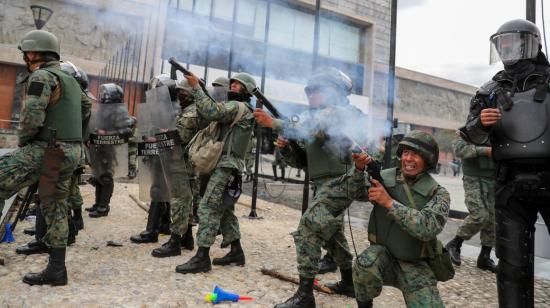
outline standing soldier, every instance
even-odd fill
[[[352,257],[343,231],[344,213],[353,201],[340,185],[340,179],[350,167],[348,151],[343,158],[339,150],[330,146],[328,131],[331,127],[320,126],[312,120],[302,126],[320,127],[303,137],[305,144],[305,154],[299,147],[291,145],[283,137],[293,132],[292,123],[272,119],[264,110],[256,109],[254,113],[257,123],[265,127],[273,128],[280,135],[276,143],[290,165],[297,168],[308,168],[309,177],[314,183],[316,190],[312,204],[302,216],[297,231],[293,232],[297,255],[298,270],[300,278],[299,288],[295,294],[283,303],[275,306],[279,308],[302,307],[315,307],[313,291],[314,279],[318,272],[322,246],[330,253],[340,269],[341,281],[329,286],[336,293],[354,297],[354,290],[352,276]],[[352,86],[351,79],[340,71],[335,69],[330,69],[313,74],[305,88],[310,108],[309,114],[314,118],[315,114],[326,116],[318,121],[326,121],[330,119],[333,123],[339,123],[352,114],[358,115],[362,113],[351,106],[347,97],[351,94]]]
[[[81,152],[81,160],[77,169],[74,171],[70,181],[69,192],[67,199],[68,205],[68,222],[69,232],[67,246],[75,242],[75,238],[79,230],[83,230],[84,224],[82,217],[82,206],[83,202],[78,185],[78,177],[81,173],[83,168],[84,154]],[[88,90],[88,78],[86,73],[81,69],[70,62],[61,62],[60,66],[62,70],[74,77],[81,87],[81,108],[82,128],[83,136],[86,136],[86,132],[90,118],[92,101],[96,99]],[[36,210],[35,228],[31,229],[36,239],[24,245],[16,248],[16,253],[28,255],[47,252],[48,248],[42,239],[46,232],[46,221],[39,206]]]
[[[95,204],[86,210],[90,211],[89,216],[95,218],[107,216],[110,210],[110,201],[114,187],[114,177],[126,176],[127,172],[128,147],[127,142],[132,133],[130,126],[131,122],[129,117],[127,108],[123,101],[124,95],[122,88],[114,83],[102,84],[99,88],[99,103],[92,116],[89,127],[90,135],[90,145],[88,151],[95,186],[96,190],[95,195]]]
[[[42,30],[32,30],[24,36],[18,47],[23,53],[23,58],[30,73],[26,88],[26,95],[21,115],[20,129],[18,130],[19,148],[7,155],[0,157],[0,210],[3,206],[4,201],[17,191],[38,181],[42,212],[45,218],[47,231],[42,240],[48,248],[49,260],[46,269],[38,273],[29,273],[23,278],[23,282],[33,285],[67,285],[67,273],[65,265],[65,259],[68,234],[68,209],[66,199],[69,192],[70,179],[80,160],[82,138],[81,101],[81,91],[78,82],[59,67],[60,49],[58,40],[52,33]]]
[[[461,265],[461,260],[460,255],[462,242],[469,239],[476,234],[480,232],[480,236],[482,248],[477,260],[477,267],[483,270],[488,270],[492,272],[496,272],[496,265],[490,257],[490,253],[495,243],[494,214],[494,201],[495,171],[494,164],[491,157],[491,147],[487,145],[482,145],[478,146],[467,142],[458,135],[453,141],[453,150],[456,156],[463,160],[463,182],[465,194],[465,203],[468,210],[469,214],[459,228],[455,237],[446,246],[455,265]]]
[[[225,204],[223,196],[230,181],[240,177],[240,173],[244,166],[244,156],[252,133],[254,119],[252,115],[250,102],[252,90],[256,88],[255,80],[247,73],[238,73],[229,80],[231,89],[228,95],[228,102],[224,104],[217,103],[206,96],[199,86],[198,78],[193,75],[186,77],[193,90],[198,114],[208,121],[218,121],[221,125],[221,131],[224,136],[228,134],[221,157],[216,166],[208,182],[205,194],[201,199],[199,207],[199,228],[197,234],[197,243],[199,247],[196,255],[187,262],[176,267],[176,271],[180,273],[194,273],[211,271],[211,263],[209,255],[209,251],[220,228],[224,239],[231,244],[231,250],[225,257],[213,259],[213,264],[225,266],[234,263],[241,266],[245,264],[245,256],[241,246],[238,220],[234,213],[234,208]]]
[[[478,145],[484,145],[489,139],[492,151],[491,155],[496,164],[496,185],[495,190],[496,254],[499,259],[497,270],[497,284],[500,307],[534,307],[534,226],[539,212],[547,226],[550,227],[550,213],[548,205],[550,201],[550,166],[548,158],[550,157],[550,130],[548,126],[550,97],[548,93],[548,85],[550,78],[550,65],[542,50],[540,31],[535,24],[526,20],[518,19],[504,23],[491,38],[491,42],[504,66],[504,70],[499,72],[487,83],[480,88],[471,100],[470,111],[466,124],[461,130],[467,139]]]
[[[138,146],[137,133],[137,117],[131,116],[130,128],[132,129],[132,134],[128,140],[128,179],[134,179],[137,175],[137,155],[138,151],[137,146]]]
[[[153,257],[167,257],[181,255],[181,248],[192,250],[194,249],[194,242],[192,234],[192,226],[190,218],[192,214],[193,200],[193,190],[196,179],[191,165],[189,165],[188,153],[185,149],[189,142],[201,128],[206,127],[208,123],[201,118],[198,114],[194,103],[193,90],[186,79],[176,82],[176,88],[178,92],[178,98],[182,112],[176,117],[176,126],[178,133],[180,145],[183,150],[183,157],[179,157],[173,160],[166,171],[172,174],[167,178],[171,179],[170,187],[171,193],[170,205],[171,213],[171,224],[170,226],[171,236],[170,240],[152,252]]]
[[[368,229],[370,246],[359,255],[354,263],[353,276],[357,301],[359,308],[373,307],[373,299],[380,294],[384,285],[390,285],[402,291],[407,307],[444,307],[437,286],[438,279],[426,259],[436,257],[433,253],[435,247],[441,246],[436,237],[443,229],[448,217],[450,201],[449,192],[435,181],[428,171],[436,167],[439,154],[438,146],[433,136],[421,131],[410,131],[398,145],[396,154],[400,157],[400,166],[382,170],[381,175],[384,185],[373,179],[371,188],[361,198],[361,187],[365,186],[364,168],[373,160],[365,154],[353,154],[355,164],[350,187],[356,199],[368,199],[374,206],[369,219]],[[449,260],[450,271],[446,275],[454,274]]]

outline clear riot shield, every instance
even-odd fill
[[[126,176],[128,172],[128,139],[133,132],[129,126],[130,122],[126,105],[122,103],[115,104],[97,104],[93,110],[89,123],[90,141],[90,146],[87,150],[88,157],[92,171],[93,176],[98,179],[103,175],[112,175],[113,178]]]
[[[176,117],[179,111],[178,106],[171,101],[168,88],[165,86],[152,89],[146,92],[146,98],[147,102],[155,102],[156,106],[153,118],[154,126],[158,129],[154,136],[157,143],[157,148],[163,175],[168,188],[169,197],[181,196],[185,193],[190,191],[189,181],[184,154],[180,139],[176,127]]]

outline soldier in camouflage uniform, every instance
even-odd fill
[[[293,130],[292,123],[272,119],[266,112],[257,108],[254,113],[257,123],[265,127],[271,127],[279,135],[277,146],[282,149],[282,153],[289,165],[298,168],[308,168],[309,175],[316,188],[312,204],[303,215],[297,230],[293,234],[296,246],[298,269],[300,279],[299,288],[295,294],[285,302],[274,306],[279,308],[302,307],[315,307],[315,301],[313,293],[314,279],[319,270],[319,263],[322,247],[328,251],[339,266],[342,280],[328,286],[336,293],[354,297],[354,290],[352,276],[352,257],[343,231],[344,213],[353,201],[340,183],[340,178],[350,169],[348,152],[342,153],[331,150],[328,140],[330,136],[325,138],[326,130],[317,131],[313,137],[309,131],[307,136],[303,136],[305,152],[296,144],[290,144],[283,137],[288,135]],[[348,76],[335,69],[330,69],[314,74],[310,79],[305,89],[310,107],[310,114],[322,113],[335,119],[336,124],[350,114],[360,115],[362,113],[350,105],[347,96],[351,95],[352,83]],[[303,126],[315,126],[304,122]]]
[[[463,241],[469,239],[476,234],[480,232],[480,236],[482,248],[477,260],[477,267],[483,270],[488,270],[492,272],[496,272],[496,265],[490,257],[490,253],[495,244],[495,215],[494,206],[495,168],[491,156],[491,147],[488,145],[476,145],[466,142],[459,134],[453,141],[453,150],[456,156],[463,160],[463,182],[465,194],[465,203],[469,213],[458,230],[455,238],[450,241],[446,246],[451,256],[451,259],[456,266],[461,264],[460,252]]]
[[[83,201],[80,192],[78,184],[78,178],[82,171],[84,162],[84,157],[82,153],[80,164],[78,168],[74,171],[70,182],[69,193],[67,200],[69,206],[68,219],[69,232],[67,246],[74,243],[79,230],[83,229],[84,225],[81,213]],[[88,78],[85,72],[70,62],[62,62],[60,66],[62,70],[66,72],[75,78],[81,87],[81,100],[82,104],[81,109],[82,126],[83,136],[85,136],[91,114],[92,100],[96,98],[88,91]],[[48,251],[47,245],[42,242],[42,238],[45,234],[46,230],[46,222],[39,206],[36,215],[35,225],[34,229],[30,229],[35,236],[35,240],[31,241],[23,246],[17,247],[16,253],[28,255],[32,254],[45,253]]]
[[[355,167],[349,180],[352,184],[348,186],[357,200],[368,200],[374,204],[369,221],[368,229],[370,246],[357,257],[353,268],[353,277],[358,308],[372,307],[372,300],[379,295],[386,284],[402,290],[407,307],[444,307],[437,288],[437,280],[427,261],[426,246],[433,242],[443,229],[448,217],[450,202],[450,194],[432,178],[428,171],[436,167],[439,154],[438,146],[432,135],[419,131],[412,131],[403,138],[398,147],[397,154],[401,159],[400,167],[382,170],[381,175],[384,185],[375,179],[371,180],[372,185],[367,194],[365,188],[365,178],[362,171],[371,160],[366,154],[353,154]]]
[[[171,193],[172,197],[170,201],[171,219],[170,232],[171,230],[171,236],[170,240],[152,252],[153,257],[167,257],[181,255],[181,248],[192,250],[194,249],[194,243],[190,218],[192,211],[194,194],[193,189],[196,188],[196,177],[191,165],[188,162],[187,154],[184,149],[184,159],[174,160],[170,167],[171,177]],[[176,118],[176,126],[180,139],[181,147],[185,149],[188,144],[200,129],[206,127],[208,122],[198,114],[193,95],[193,88],[188,84],[187,80],[181,80],[176,83],[176,88],[178,92],[178,98],[182,111]]]
[[[43,30],[33,30],[26,34],[18,47],[23,53],[23,57],[28,69],[31,73],[27,81],[26,94],[21,115],[20,129],[18,130],[19,148],[7,155],[0,157],[0,208],[13,193],[40,180],[39,187],[42,211],[45,217],[47,230],[42,240],[49,247],[49,261],[46,269],[38,273],[29,273],[23,278],[24,282],[33,285],[38,284],[67,285],[67,275],[65,260],[68,231],[68,209],[66,200],[69,190],[70,179],[80,160],[81,155],[82,131],[80,86],[75,79],[59,68],[60,51],[58,39],[52,34]],[[52,129],[56,130],[55,140],[52,138]],[[54,147],[47,147],[54,140]]]
[[[136,117],[131,116],[130,118],[131,120],[130,127],[132,130],[132,134],[128,140],[128,179],[134,179],[137,175],[137,157],[138,151],[137,128],[137,121]]]
[[[253,168],[255,160],[255,154],[257,141],[255,136],[253,135],[251,140],[249,144],[249,147],[246,152],[245,161],[245,173],[246,177],[244,182],[249,182],[252,180],[253,176]]]
[[[241,246],[238,220],[234,213],[234,204],[229,205],[224,202],[223,197],[231,178],[238,178],[244,166],[244,155],[252,134],[254,119],[250,103],[252,90],[256,87],[254,79],[246,73],[238,73],[230,79],[231,89],[228,95],[228,100],[226,104],[217,103],[206,96],[199,86],[197,76],[186,76],[193,89],[193,94],[195,98],[197,111],[200,116],[209,121],[216,121],[222,124],[221,131],[222,135],[230,134],[224,146],[221,158],[214,170],[207,185],[206,191],[199,205],[199,226],[197,234],[197,243],[199,247],[197,254],[186,263],[177,266],[176,271],[180,273],[191,273],[206,272],[211,270],[211,264],[209,254],[209,250],[220,228],[225,240],[231,243],[231,250],[225,257],[213,259],[213,264],[222,266],[234,264],[245,265],[245,256]]]

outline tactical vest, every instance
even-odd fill
[[[422,259],[428,257],[425,242],[412,236],[388,216],[388,210],[382,206],[375,205],[370,216],[368,228],[370,242],[385,246],[392,255],[399,260],[408,261],[413,261]],[[415,184],[409,187],[417,210],[421,210],[429,202],[439,184],[426,172],[419,177]],[[401,174],[397,174],[397,168],[384,169],[381,173],[384,182],[384,186],[393,199],[408,207],[414,207],[410,203],[403,184],[403,179]]]
[[[228,138],[224,145],[223,151],[223,155],[227,155],[230,147],[231,150],[229,155],[240,159],[244,159],[252,134],[253,130],[254,117],[250,111],[249,103],[244,103],[248,109],[243,116],[244,121],[242,120],[239,121],[233,126],[231,134]],[[222,126],[220,137],[221,139],[229,131],[230,127],[230,122]]]
[[[81,89],[76,80],[65,72],[58,68],[49,67],[40,69],[45,70],[55,75],[58,79],[60,83],[61,91],[59,99],[55,104],[49,104],[46,109],[46,117],[43,126],[38,133],[36,140],[49,142],[50,132],[48,128],[52,128],[57,130],[56,135],[56,140],[63,141],[82,141],[81,99]]]
[[[324,177],[339,176],[346,173],[351,167],[350,165],[346,164],[343,158],[336,157],[334,154],[323,146],[323,141],[315,138],[313,142],[305,142],[305,149],[307,156],[307,165],[310,179],[313,180]]]
[[[548,84],[543,84],[538,87],[524,92],[516,92],[513,97],[504,98],[500,96],[508,95],[503,92],[492,95],[497,95],[497,101],[509,101],[506,105],[500,104],[500,108],[502,112],[502,119],[494,125],[491,135],[492,153],[494,160],[499,162],[502,161],[524,159],[537,159],[548,160],[550,157],[550,97],[548,94]]]
[[[472,158],[467,159],[463,159],[463,171],[464,175],[470,176],[481,177],[493,177],[495,172],[495,165],[491,157],[484,156]]]

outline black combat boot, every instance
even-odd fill
[[[284,302],[285,303],[278,304],[273,307],[277,308],[312,308],[316,307],[315,300],[313,293],[314,278],[308,278],[300,277],[299,287],[295,294]]]
[[[72,218],[75,228],[76,226],[77,231],[82,230],[83,230],[84,226],[84,224],[82,216],[82,209],[80,208],[76,208],[78,209],[73,209],[73,213]]]
[[[196,255],[192,257],[189,261],[183,264],[176,266],[176,272],[184,274],[191,273],[196,273],[207,272],[211,270],[211,262],[209,256],[209,247],[199,247]]]
[[[129,165],[128,171],[128,175],[127,175],[129,179],[132,179],[136,178],[137,174],[137,167],[135,165],[131,165],[130,167]]]
[[[35,227],[31,227],[29,228],[25,228],[23,231],[23,233],[31,236],[35,235],[36,231]]]
[[[272,167],[274,176],[273,177],[273,181],[278,181],[277,172],[276,166],[274,164]]]
[[[110,208],[109,204],[113,193],[114,185],[112,178],[105,177],[103,180],[103,184],[99,183],[97,185],[102,187],[100,196],[99,202],[96,202],[97,206],[96,210],[89,213],[89,217],[96,218],[103,217],[108,215]]]
[[[497,269],[497,268],[494,262],[490,257],[490,253],[492,249],[492,247],[488,246],[482,246],[482,248],[477,260],[477,267],[483,270],[487,270],[493,273],[496,273]]]
[[[148,217],[147,221],[146,230],[137,235],[131,236],[130,240],[134,243],[153,243],[158,242],[158,228],[160,217],[160,213],[159,202],[151,202],[150,207],[148,213]]]
[[[68,235],[67,246],[70,246],[76,242],[76,236],[78,233],[78,231],[75,226],[71,216],[72,215],[68,214],[68,228],[69,230]]]
[[[334,272],[338,269],[337,265],[331,256],[328,253],[320,260],[319,265],[319,274],[324,274],[330,272]]]
[[[182,249],[191,250],[191,252],[194,248],[194,240],[192,232],[192,224],[188,224],[188,227],[186,232],[182,239],[181,243],[181,247]]]
[[[16,253],[19,254],[28,255],[45,253],[49,252],[47,247],[42,241],[34,240],[32,241],[31,241],[25,245],[16,248]]]
[[[160,217],[159,233],[162,234],[166,235],[170,235],[171,233],[170,227],[171,221],[170,204],[167,202],[163,202],[163,205],[161,206]]]
[[[29,273],[24,276],[23,281],[24,282],[31,285],[41,285],[48,284],[54,286],[59,286],[66,285],[68,280],[66,271],[65,262],[66,248],[49,248],[49,261],[46,269],[39,273]]]
[[[230,252],[223,257],[221,258],[215,258],[212,263],[215,265],[219,265],[224,266],[233,264],[233,263],[239,266],[244,266],[245,264],[245,256],[240,243],[240,240],[236,240],[232,242],[231,243],[231,248]]]
[[[102,185],[92,178],[90,178],[89,181],[95,188],[95,203],[90,207],[85,208],[85,211],[92,212],[96,211],[98,207],[99,201],[100,203],[101,195]]]
[[[152,251],[152,256],[154,257],[161,258],[174,256],[181,255],[181,244],[182,238],[179,234],[172,233],[170,238],[168,242],[164,243],[160,248],[157,248]]]
[[[445,248],[447,249],[450,255],[452,263],[458,266],[462,265],[461,264],[461,258],[460,256],[461,252],[461,248],[463,241],[463,239],[457,236],[456,237],[446,244]]]
[[[367,301],[363,301],[357,300],[357,302],[358,308],[372,308],[373,306],[373,301],[371,300]]]
[[[352,276],[352,269],[342,269],[341,267],[340,271],[341,275],[341,281],[334,283],[327,284],[326,286],[332,290],[337,294],[344,295],[350,297],[355,298],[354,286]]]

